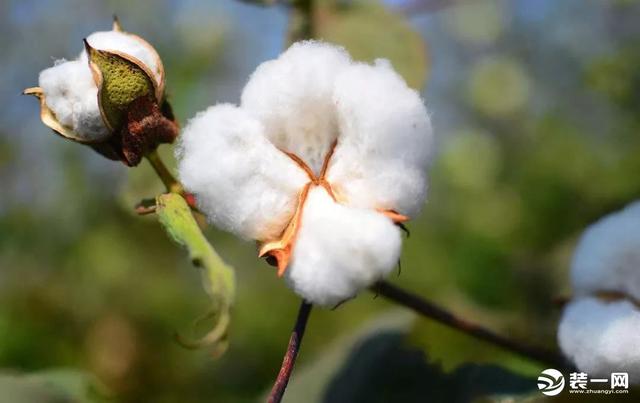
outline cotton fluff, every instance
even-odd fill
[[[73,130],[78,135],[79,140],[90,141],[99,141],[107,138],[110,134],[103,122],[99,109],[97,95],[98,90],[89,67],[86,53],[84,49],[77,60],[68,61],[63,59],[56,61],[53,67],[43,70],[39,77],[39,84],[44,94],[46,103],[61,124]],[[132,56],[148,66],[159,84],[162,79],[162,68],[159,57],[150,45],[137,36],[116,31],[95,32],[87,38],[87,42],[93,47],[100,50],[116,51]]]
[[[558,337],[560,346],[565,355],[573,361],[580,370],[594,377],[609,377],[612,372],[628,372],[631,383],[640,383],[640,310],[629,301],[605,302],[593,297],[584,297],[570,302],[565,309],[559,326]]]
[[[285,272],[287,282],[300,296],[315,304],[332,305],[355,296],[357,292],[383,277],[397,265],[400,252],[400,234],[392,219],[392,213],[414,216],[424,202],[426,194],[426,170],[430,152],[432,132],[429,116],[417,92],[409,88],[387,61],[380,60],[372,65],[354,62],[343,48],[316,41],[304,41],[293,45],[275,60],[265,62],[257,68],[243,90],[240,107],[221,105],[212,107],[189,122],[182,134],[178,155],[180,180],[194,196],[212,223],[245,238],[255,239],[267,245],[288,243],[290,259]],[[303,190],[310,182],[310,189],[305,200]],[[295,227],[295,236],[288,239],[291,229]],[[296,212],[301,212],[300,221],[296,220]]]
[[[387,60],[377,60],[374,65],[356,64],[342,73],[337,80],[333,98],[337,106],[339,130],[341,137],[329,170],[328,178],[339,195],[347,200],[349,204],[360,207],[392,209],[409,216],[416,216],[424,202],[426,194],[426,173],[432,139],[430,118],[418,93],[407,87],[404,81],[393,69]]]
[[[39,77],[39,84],[45,95],[46,104],[53,112],[58,120],[62,125],[70,128],[86,141],[96,141],[108,137],[109,133],[102,120],[98,105],[97,94],[98,90],[93,79],[91,72],[87,64],[77,60],[71,61],[59,60],[53,67],[43,70]]]
[[[187,188],[196,193],[198,206],[216,226],[236,234],[246,239],[267,240],[278,236],[294,212],[296,196],[307,180],[306,175],[285,155],[274,147],[265,137],[263,125],[241,108],[228,104],[222,104],[211,107],[191,120],[185,128],[178,150],[180,179]]]
[[[612,372],[629,371],[630,380],[636,383],[640,382],[640,310],[636,304],[640,297],[640,202],[635,202],[618,212],[608,215],[589,227],[582,236],[576,249],[571,268],[571,281],[576,299],[569,303],[565,309],[559,325],[558,337],[561,348],[565,355],[572,360],[581,371],[587,372],[594,376],[607,376]],[[598,298],[599,293],[607,293],[619,294],[621,299],[610,301]]]
[[[339,74],[349,68],[352,63],[348,54],[342,48],[319,42],[300,42],[293,45],[277,59],[265,62],[258,67],[245,87],[242,94],[242,107],[248,110],[264,123],[267,137],[275,146],[300,156],[315,172],[319,173],[323,160],[331,145],[338,135],[336,106],[332,98]]]
[[[589,227],[585,232],[578,244],[572,264],[571,280],[575,295],[583,295],[598,291],[613,291],[625,293],[636,299],[640,300],[640,202],[635,202],[618,212],[608,215]]]
[[[295,292],[320,305],[334,305],[354,295],[353,290],[359,290],[386,276],[398,262],[401,246],[401,237],[399,229],[386,217],[372,210],[343,206],[333,201],[325,189],[321,187],[315,187],[310,190],[304,209],[301,229],[294,249],[292,263],[286,273],[286,280]]]

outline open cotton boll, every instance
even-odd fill
[[[53,112],[60,123],[76,132],[82,141],[96,141],[108,137],[109,133],[102,120],[97,99],[97,89],[90,70],[86,63],[79,61],[63,61],[57,61],[54,66],[42,71],[39,77],[39,85],[45,95],[46,104]]]
[[[59,61],[52,67],[44,70],[40,73],[39,84],[45,97],[46,104],[54,114],[59,123],[75,132],[77,140],[90,142],[103,140],[111,136],[103,121],[100,111],[97,96],[98,90],[89,66],[86,52],[84,49],[77,60],[71,61]],[[116,51],[134,57],[147,66],[159,86],[162,81],[162,68],[159,57],[153,48],[141,38],[131,34],[116,31],[95,32],[87,38],[87,42],[93,47],[100,50]]]
[[[576,295],[583,295],[599,291],[613,291],[625,293],[636,299],[640,299],[640,202],[635,202],[618,212],[608,215],[589,227],[585,232],[578,244],[572,264],[571,275],[572,284]]]
[[[378,60],[374,65],[360,64],[353,65],[338,77],[333,98],[337,108],[340,139],[328,171],[328,179],[334,186],[336,191],[349,205],[366,208],[379,208],[392,209],[409,216],[417,214],[425,200],[426,192],[426,171],[431,151],[432,131],[430,119],[423,102],[418,93],[407,85],[386,60]]]
[[[331,145],[338,135],[335,107],[332,98],[336,77],[353,62],[343,48],[325,43],[313,41],[296,42],[275,60],[264,62],[257,68],[244,88],[241,104],[265,124],[265,135],[278,147],[299,156],[318,174],[321,168],[323,160]]]
[[[302,224],[294,249],[291,265],[286,272],[286,280],[296,293],[308,301],[318,305],[331,306],[353,297],[362,289],[387,275],[398,263],[401,245],[401,237],[399,229],[386,217],[374,211],[348,207],[335,203],[323,187],[313,187],[310,191],[303,211]]]
[[[178,168],[180,179],[187,190],[195,194],[199,207],[216,226],[247,239],[265,240],[278,237],[294,212],[298,192],[308,180],[305,174],[284,154],[278,150],[265,138],[262,124],[242,109],[229,104],[221,104],[208,109],[189,121],[181,136],[178,151]]]
[[[591,376],[608,377],[611,372],[628,372],[631,383],[640,383],[640,316],[640,310],[629,301],[604,302],[592,297],[587,297],[571,301],[565,309],[559,325],[558,338],[560,346],[565,355],[572,360],[581,371],[586,372]]]
[[[89,35],[86,39],[90,46],[98,50],[115,51],[134,57],[148,67],[152,73],[157,85],[160,85],[163,79],[162,74],[163,68],[160,64],[161,60],[154,48],[144,40],[136,35],[118,31],[100,31]],[[79,59],[87,61],[86,51],[83,51]]]

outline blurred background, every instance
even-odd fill
[[[174,332],[202,334],[193,321],[208,310],[208,299],[184,252],[171,243],[153,216],[138,218],[131,207],[140,199],[158,194],[163,188],[147,164],[131,170],[56,136],[39,121],[37,101],[19,95],[23,88],[37,85],[38,73],[59,58],[75,58],[81,49],[81,39],[94,31],[110,29],[112,14],[117,14],[126,30],[139,34],[156,47],[164,61],[170,98],[180,122],[216,102],[237,102],[245,81],[259,63],[277,56],[285,48],[289,13],[286,5],[260,6],[237,1],[167,1],[1,0],[0,9],[0,333],[0,397],[2,403],[88,401],[145,402],[253,402],[265,396],[277,374],[299,302],[269,266],[256,258],[256,246],[210,228],[206,234],[219,253],[237,270],[238,296],[232,320],[229,351],[215,361],[206,350],[188,351],[173,341]],[[567,271],[575,241],[586,224],[640,196],[640,2],[631,0],[438,0],[394,1],[318,0],[316,36],[346,45],[356,58],[388,57],[411,85],[421,91],[432,114],[438,146],[430,176],[430,196],[421,216],[408,224],[411,234],[404,244],[402,271],[389,280],[510,337],[554,349],[559,306],[553,300],[570,294]],[[298,402],[443,401],[463,401],[531,391],[543,366],[422,319],[367,292],[333,311],[317,309],[312,314],[301,353],[285,401]],[[163,145],[160,153],[171,160],[172,148]]]

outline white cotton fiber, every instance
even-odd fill
[[[577,247],[572,264],[571,279],[574,293],[579,296],[599,291],[612,291],[624,293],[640,301],[640,202],[635,202],[618,212],[608,215],[589,227],[585,232]]]
[[[425,200],[426,192],[426,171],[431,151],[432,133],[430,119],[422,100],[417,92],[409,88],[386,60],[378,60],[373,66],[361,63],[353,65],[338,77],[333,98],[337,108],[340,139],[329,169],[329,180],[338,194],[350,205],[359,207],[391,209],[412,217],[418,213]]]
[[[640,310],[629,301],[604,302],[592,297],[587,297],[575,300],[569,303],[565,309],[559,326],[558,337],[560,346],[565,355],[573,361],[580,371],[587,372],[590,376],[608,378],[612,372],[628,372],[630,382],[640,383]]]
[[[279,236],[294,212],[298,193],[308,180],[306,174],[290,159],[274,147],[264,136],[263,125],[243,110],[232,105],[222,104],[208,109],[189,121],[180,138],[178,153],[180,179],[188,191],[195,193],[199,207],[216,226],[247,239],[271,240]]]
[[[128,33],[116,31],[103,31],[96,32],[87,37],[86,39],[90,46],[96,49],[110,51],[117,51],[132,56],[147,66],[154,76],[157,85],[161,85],[163,67],[159,56],[153,47],[141,38],[135,35]],[[80,58],[86,60],[86,53],[83,51]]]
[[[286,280],[296,293],[308,301],[318,305],[333,306],[356,295],[359,291],[385,276],[397,265],[401,247],[401,237],[399,229],[385,216],[375,211],[348,207],[335,203],[323,187],[315,187],[310,190],[303,212],[302,226],[295,244],[292,261],[286,272]]]
[[[101,117],[97,99],[97,89],[90,70],[86,64],[79,61],[61,61],[57,62],[53,67],[43,70],[39,77],[39,84],[45,95],[46,104],[53,112],[60,123],[76,132],[82,140],[89,141],[102,140],[110,135],[104,124]]]
[[[338,136],[335,106],[332,97],[336,78],[351,62],[349,55],[342,48],[321,42],[307,41],[294,44],[276,59],[261,64],[252,75],[242,94],[242,107],[248,110],[264,123],[267,137],[278,147],[294,153],[301,158],[318,174],[330,145]]]
[[[419,211],[426,194],[426,172],[430,151],[432,132],[429,116],[418,93],[410,89],[387,61],[378,61],[373,65],[354,62],[343,48],[320,42],[306,41],[293,45],[275,60],[262,63],[251,77],[243,92],[241,106],[222,105],[211,108],[192,120],[183,133],[178,157],[180,177],[188,190],[195,193],[199,206],[215,225],[244,237],[278,243],[286,226],[294,216],[298,196],[311,180],[293,160],[302,160],[318,175],[334,141],[337,145],[322,186],[313,181],[302,211],[285,277],[290,287],[303,298],[316,305],[331,306],[353,297],[361,290],[387,275],[398,263],[401,245],[399,228],[379,210],[393,210],[412,217]],[[331,188],[336,197],[334,201],[324,186]]]

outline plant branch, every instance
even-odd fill
[[[156,149],[146,154],[146,157],[149,162],[163,183],[166,187],[168,192],[182,194],[184,193],[184,189],[180,183],[173,175],[163,162]]]
[[[302,300],[297,317],[287,348],[281,367],[268,399],[268,403],[277,403],[281,402],[283,396],[291,375],[300,347],[312,306],[310,303]]]
[[[552,365],[556,368],[567,368],[571,365],[559,354],[553,351],[523,344],[500,335],[477,324],[458,317],[445,309],[415,294],[402,289],[385,281],[380,281],[372,286],[371,290],[389,300],[409,308],[426,317],[479,339],[539,362]]]

